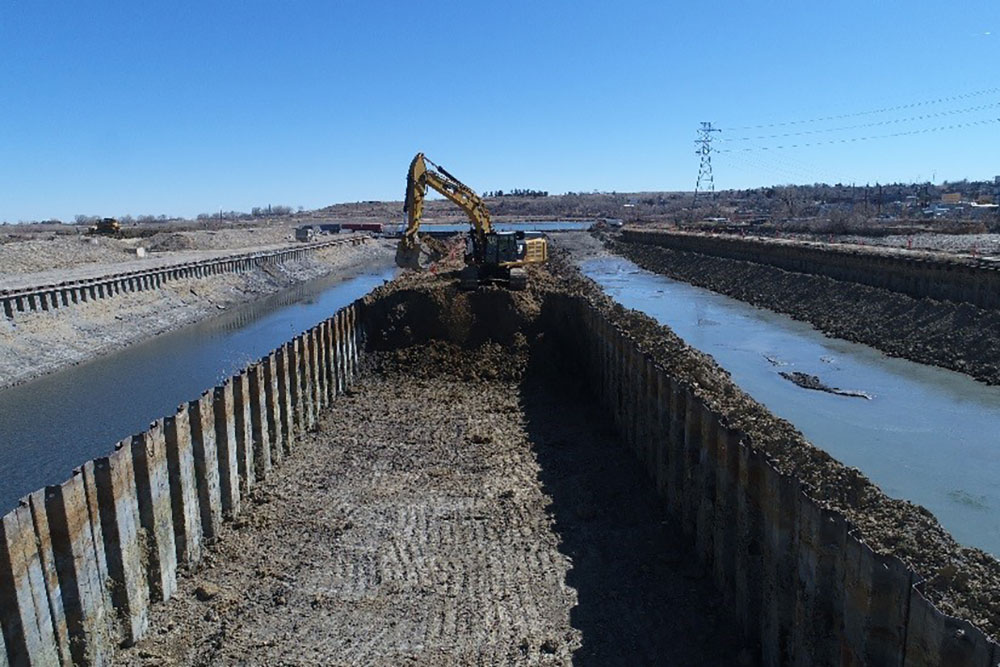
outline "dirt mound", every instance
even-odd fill
[[[192,240],[188,234],[180,232],[169,233],[161,232],[150,237],[147,249],[151,252],[167,252],[189,250],[195,249],[197,244]]]
[[[71,268],[88,264],[106,263],[110,264],[124,261],[130,257],[134,259],[134,250],[128,242],[99,236],[78,235],[80,236],[61,236],[49,238],[32,238],[10,237],[5,241],[0,243],[0,276],[32,273]]]
[[[498,286],[482,287],[473,291],[459,290],[457,274],[450,272],[439,275],[409,273],[375,290],[366,300],[366,306],[380,326],[368,334],[370,347],[379,350],[392,350],[431,340],[443,341],[465,348],[472,348],[490,342],[508,346],[520,344],[526,335],[529,339],[537,334],[537,319],[541,309],[538,290],[514,291]]]

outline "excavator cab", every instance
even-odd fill
[[[516,232],[492,232],[486,236],[485,253],[484,262],[488,264],[500,264],[519,261],[522,257],[522,253],[519,250],[519,244]]]
[[[511,289],[520,290],[526,288],[526,274],[521,265],[525,260],[526,248],[523,232],[509,232],[491,231],[480,236],[473,233],[469,235],[466,252],[466,267],[460,272],[460,287],[465,290],[475,289],[482,282],[500,282],[508,285]]]

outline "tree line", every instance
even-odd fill
[[[483,195],[487,197],[548,197],[550,192],[530,189],[520,189],[516,188],[506,192],[502,190],[488,191]]]

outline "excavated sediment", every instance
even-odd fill
[[[901,293],[856,283],[847,283],[823,276],[792,272],[762,264],[615,240],[610,240],[609,248],[646,269],[808,322],[829,335],[874,347],[889,355],[957,371],[989,384],[1000,384],[1000,311],[983,309],[970,304],[911,297]]]
[[[898,557],[924,579],[923,593],[947,613],[968,620],[995,637],[1000,635],[1000,560],[980,550],[959,545],[928,510],[911,502],[889,498],[857,469],[845,466],[811,444],[792,424],[775,416],[733,383],[729,375],[709,357],[689,346],[672,331],[644,314],[624,308],[605,295],[595,283],[586,279],[557,251],[549,271],[534,270],[532,274],[532,289],[523,293],[496,292],[544,310],[549,299],[568,297],[581,297],[605,313],[668,373],[696,387],[696,394],[724,417],[730,426],[751,436],[755,446],[766,452],[779,471],[800,479],[809,496],[827,508],[840,512],[858,529],[860,538],[878,552]],[[417,279],[415,283],[394,282],[376,292],[374,302],[402,313],[406,304],[424,300],[413,320],[403,317],[391,329],[410,327],[405,334],[429,337],[448,337],[458,343],[476,339],[467,335],[468,308],[463,303],[463,294],[452,286],[430,290]],[[536,325],[527,327],[558,348],[560,339],[573,338],[573,332],[555,332]],[[456,324],[440,330],[426,324],[450,319]],[[385,348],[396,342],[391,332],[383,332]],[[502,330],[501,339],[510,340],[511,333]],[[851,291],[874,289],[853,285]]]
[[[252,498],[254,507],[225,530],[204,561],[209,565],[181,582],[176,599],[154,611],[153,634],[122,654],[120,664],[571,664],[744,664],[749,653],[726,618],[716,592],[650,486],[635,483],[643,472],[618,443],[615,430],[573,386],[553,385],[553,367],[545,361],[548,342],[539,320],[547,288],[516,293],[500,288],[458,293],[450,280],[405,275],[367,298],[370,320],[384,324],[369,331],[369,354],[358,382],[296,447],[296,452]],[[554,281],[540,273],[537,282],[550,287]]]
[[[253,497],[254,507],[226,529],[200,571],[183,580],[176,600],[154,609],[154,632],[122,656],[122,664],[197,664],[338,657],[345,662],[443,664],[477,660],[546,663],[662,660],[672,650],[676,664],[747,664],[756,649],[741,646],[700,567],[637,464],[615,445],[615,430],[592,401],[583,371],[574,361],[579,331],[556,327],[554,313],[580,301],[597,310],[669,375],[686,384],[728,427],[744,434],[781,473],[793,476],[819,505],[842,514],[876,552],[894,555],[927,580],[921,589],[943,612],[966,619],[993,636],[1000,634],[1000,561],[978,550],[960,547],[925,508],[887,497],[862,475],[809,444],[791,424],[776,417],[733,384],[727,372],[648,316],[619,306],[556,254],[548,270],[533,269],[526,292],[487,288],[471,294],[457,291],[453,276],[405,276],[378,289],[365,299],[369,355],[360,381],[297,446],[297,451]]]

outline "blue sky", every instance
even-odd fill
[[[180,214],[272,204],[313,207],[344,201],[401,198],[407,161],[420,149],[478,190],[528,187],[556,192],[693,189],[698,164],[693,142],[699,121],[708,120],[725,129],[717,148],[758,148],[715,157],[717,188],[744,187],[790,182],[978,179],[1000,174],[1000,4],[993,0],[945,2],[586,2],[259,2],[60,2],[0,0],[0,220],[72,219],[73,215]],[[763,152],[780,141],[735,142],[731,139],[811,130],[814,141],[879,135],[971,122],[983,124],[909,136]],[[943,98],[958,98],[879,114],[745,131],[732,128],[854,114]],[[830,128],[868,124],[872,127],[826,132]]]

